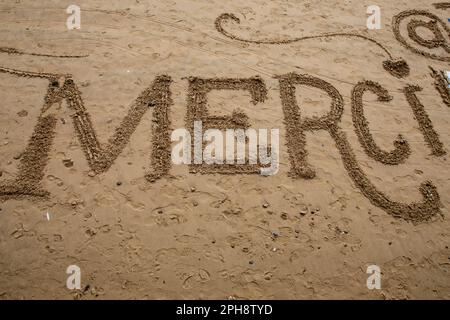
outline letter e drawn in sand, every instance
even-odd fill
[[[195,138],[199,133],[194,132],[194,123],[201,121],[204,130],[213,129],[222,130],[233,129],[237,132],[242,129],[246,129],[250,127],[248,116],[244,113],[238,110],[234,110],[231,116],[211,116],[207,108],[207,94],[213,90],[247,90],[251,95],[251,102],[255,104],[264,102],[267,97],[267,90],[264,81],[259,77],[245,78],[241,79],[227,78],[214,78],[206,79],[194,77],[190,77],[189,81],[186,122],[186,127],[194,138],[192,149],[194,159],[198,159],[202,150],[196,150],[195,145]],[[190,172],[195,173],[210,174],[214,173],[225,174],[260,174],[260,168],[265,165],[247,163],[245,164],[234,163],[218,164],[205,164],[194,160],[194,164],[190,164]],[[239,146],[239,137],[236,137],[238,141]]]

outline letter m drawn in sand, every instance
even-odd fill
[[[44,190],[41,184],[49,157],[49,152],[54,141],[57,120],[56,111],[52,106],[65,100],[72,113],[71,116],[74,128],[90,168],[96,174],[106,172],[128,143],[131,136],[149,108],[153,108],[153,113],[151,162],[154,169],[152,173],[145,175],[148,180],[153,181],[165,175],[170,168],[170,161],[169,108],[172,103],[170,90],[171,78],[165,75],[156,77],[151,86],[144,90],[133,103],[122,121],[106,144],[102,145],[98,140],[89,115],[85,107],[79,90],[70,75],[63,75],[29,72],[0,67],[1,72],[23,77],[48,79],[49,83],[43,106],[31,137],[21,157],[16,178],[0,183],[0,198],[4,199],[28,197],[45,197],[49,195],[48,191]]]

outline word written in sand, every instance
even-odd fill
[[[30,72],[4,68],[0,70],[16,76],[48,79],[49,83],[43,106],[32,135],[18,165],[18,173],[15,179],[1,182],[0,187],[0,197],[4,199],[28,197],[48,197],[49,193],[41,185],[56,132],[58,108],[51,108],[64,100],[72,112],[72,122],[88,164],[94,174],[100,174],[108,170],[125,147],[147,110],[153,109],[151,166],[153,171],[146,174],[147,181],[152,182],[168,175],[171,165],[170,108],[172,104],[170,87],[172,80],[170,76],[164,75],[156,77],[152,84],[142,92],[129,109],[127,114],[106,144],[100,144],[78,87],[70,76]],[[372,183],[359,164],[346,135],[340,127],[344,106],[343,98],[337,89],[331,84],[314,76],[289,73],[277,77],[279,82],[282,107],[286,129],[286,142],[290,163],[290,176],[295,179],[313,179],[317,174],[308,161],[308,152],[306,146],[306,132],[324,131],[328,133],[333,140],[346,170],[354,184],[371,203],[394,217],[416,222],[427,221],[440,212],[440,197],[436,187],[431,181],[425,181],[418,187],[423,199],[412,203],[403,203],[392,200]],[[267,94],[266,83],[259,77],[238,79],[232,78],[189,78],[186,125],[187,130],[193,133],[195,121],[201,121],[205,129],[248,129],[250,125],[248,117],[242,113],[238,116],[236,110],[232,116],[211,116],[207,109],[207,93],[212,90],[245,90],[250,92],[252,100],[255,104],[264,102]],[[368,81],[357,84],[353,91],[352,100],[354,126],[360,141],[368,155],[383,163],[394,165],[403,162],[410,153],[407,138],[399,137],[394,143],[395,151],[387,152],[377,147],[370,133],[364,116],[361,95],[368,90],[375,92],[382,101],[390,100],[388,93],[379,85],[373,82]],[[420,88],[416,86],[407,86],[404,90],[425,140],[434,156],[438,156],[446,153],[423,106],[416,95]],[[326,94],[331,100],[329,112],[320,117],[304,117],[296,99],[296,86],[303,86],[317,88]],[[216,164],[191,164],[190,172],[205,174],[216,173],[223,174],[260,173],[260,168],[250,164],[229,164],[225,170],[218,169]]]

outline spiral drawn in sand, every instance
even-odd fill
[[[326,33],[318,35],[306,36],[291,39],[275,40],[254,40],[242,38],[225,30],[223,26],[224,22],[231,21],[240,24],[240,19],[233,14],[229,13],[223,13],[215,21],[215,27],[218,32],[231,39],[247,43],[257,44],[280,45],[293,43],[312,39],[331,38],[343,37],[350,38],[357,38],[372,43],[378,47],[387,55],[389,59],[383,62],[383,68],[397,78],[402,78],[409,75],[409,67],[406,61],[403,58],[395,59],[387,48],[379,42],[373,39],[363,35],[352,33]]]

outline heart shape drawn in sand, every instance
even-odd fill
[[[403,78],[409,75],[410,71],[410,69],[406,61],[405,60],[400,58],[401,59],[393,60],[387,60],[383,62],[383,66],[385,70],[389,72],[392,75],[398,78]]]

